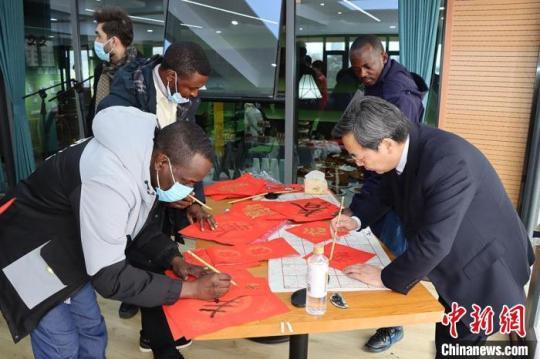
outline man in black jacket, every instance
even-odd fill
[[[148,307],[174,303],[181,298],[215,299],[227,291],[230,284],[229,275],[207,274],[199,267],[185,264],[175,243],[158,229],[152,230],[158,199],[179,200],[192,190],[191,186],[206,176],[212,165],[213,152],[211,142],[198,125],[187,122],[176,123],[157,132],[155,115],[126,107],[112,107],[97,114],[94,123],[95,137],[76,144],[50,158],[26,180],[22,181],[0,201],[0,206],[16,196],[16,200],[0,217],[0,307],[15,341],[31,333],[34,355],[38,358],[105,357],[106,331],[92,286],[104,297]],[[148,266],[160,268],[160,274],[133,266],[126,257],[133,251],[143,254]],[[190,274],[200,277],[191,283],[161,275],[165,268],[171,268],[181,279]]]
[[[132,106],[146,112],[156,114],[159,124],[163,128],[178,121],[188,121],[195,122],[195,115],[200,102],[198,95],[199,89],[204,86],[210,73],[210,66],[207,58],[202,48],[197,44],[190,42],[178,42],[170,45],[166,50],[163,56],[156,56],[148,60],[139,59],[128,64],[118,72],[112,84],[110,94],[98,105],[98,110],[113,106]],[[208,213],[198,204],[189,199],[173,203],[166,203],[161,215],[164,232],[169,235],[174,235],[178,242],[183,243],[183,239],[178,231],[190,223],[197,222],[206,229],[214,229],[215,221],[212,215]],[[168,337],[172,343],[172,337],[159,334],[159,318],[155,320],[147,318],[161,317],[163,324],[167,326],[160,308],[145,308],[142,320],[143,324],[140,341],[140,351],[149,351],[151,341],[161,347],[165,345],[155,343]],[[119,310],[120,317],[129,318],[137,314],[138,308],[123,302]],[[205,201],[202,182],[198,182],[194,187],[195,197],[201,201]],[[179,348],[189,345],[189,341],[182,339],[174,345]],[[149,329],[145,329],[147,323],[154,323]],[[139,256],[132,255],[136,261]],[[143,260],[141,265],[147,265]]]
[[[468,142],[453,134],[437,129],[410,123],[394,105],[374,96],[353,100],[334,130],[334,135],[341,138],[346,148],[358,165],[382,175],[379,188],[342,217],[339,223],[334,219],[333,226],[356,230],[367,227],[392,208],[397,213],[403,225],[408,244],[407,249],[383,269],[369,265],[354,265],[344,269],[348,275],[371,285],[384,287],[405,294],[426,276],[432,281],[448,314],[454,301],[469,312],[457,324],[457,338],[452,337],[449,328],[438,322],[436,326],[437,357],[441,356],[441,345],[446,344],[479,344],[486,340],[486,334],[482,329],[477,335],[469,329],[474,303],[483,309],[490,305],[497,320],[504,306],[524,305],[525,295],[523,287],[528,280],[534,257],[526,232],[495,170],[481,152]],[[360,219],[360,225],[353,219],[352,214]],[[499,324],[494,322],[494,331],[499,330]]]

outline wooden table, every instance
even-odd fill
[[[297,308],[291,305],[290,300],[291,293],[276,293],[289,307],[291,311],[285,314],[261,320],[227,328],[197,338],[197,340],[212,340],[275,336],[285,335],[281,332],[281,321],[290,322],[295,333],[289,333],[285,326],[285,334],[290,334],[289,359],[306,359],[308,350],[308,333],[335,332],[352,330],[440,322],[444,313],[442,305],[428,291],[422,284],[418,284],[406,295],[386,290],[378,291],[354,292],[343,292],[343,296],[350,307],[345,310],[337,308],[328,302],[327,313],[321,317],[308,315],[303,308]],[[268,277],[268,265],[266,261],[257,267],[250,269],[251,274],[260,277]],[[214,214],[222,213],[229,206],[226,201],[215,202],[209,199],[207,203],[214,209]],[[217,244],[209,241],[197,240],[197,248],[204,248]]]

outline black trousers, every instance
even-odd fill
[[[141,335],[149,339],[153,354],[155,359],[178,359],[183,358],[176,348],[175,343],[168,325],[165,315],[161,306],[148,308],[141,307],[141,320],[142,330]]]
[[[443,355],[442,346],[451,344],[455,346],[457,344],[464,346],[464,345],[471,346],[480,346],[487,340],[487,336],[480,334],[475,334],[470,332],[469,326],[460,321],[456,323],[456,327],[458,338],[453,338],[450,334],[450,326],[446,326],[441,323],[436,324],[435,338],[436,350],[436,358],[477,358],[477,356],[447,356]],[[450,306],[439,297],[439,302],[445,307],[445,313],[449,313],[451,310]]]

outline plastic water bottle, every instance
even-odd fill
[[[312,315],[321,315],[325,314],[327,307],[327,283],[329,268],[329,260],[324,254],[324,248],[319,246],[320,247],[314,247],[313,255],[309,257],[307,263],[308,267],[307,274],[306,311]]]

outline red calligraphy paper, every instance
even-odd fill
[[[13,203],[16,199],[17,198],[12,198],[4,204],[0,206],[0,214],[4,213]]]
[[[296,192],[303,191],[304,189],[304,185],[300,184],[288,184],[274,183],[268,182],[266,186],[266,191],[269,192]]]
[[[175,304],[163,307],[172,334],[175,339],[182,337],[191,338],[210,333],[226,327],[232,326],[256,320],[261,320],[271,316],[287,313],[290,309],[275,295],[271,292],[265,278],[257,278],[244,271],[233,273],[232,277],[238,285],[232,286],[228,292],[216,302],[193,299],[179,299]]]
[[[255,178],[251,174],[247,173],[233,180],[220,181],[204,187],[204,192],[206,196],[217,196],[221,199],[230,198],[245,197],[266,192],[266,180]]]
[[[342,271],[345,268],[351,265],[356,264],[362,264],[370,260],[370,259],[376,255],[373,253],[367,252],[336,243],[332,260],[330,262],[330,267],[332,267]],[[324,250],[325,256],[329,258],[331,250],[332,243],[328,243],[330,244],[325,245]],[[305,257],[308,258],[311,254]]]
[[[207,249],[196,249],[191,251],[193,252],[193,253],[204,260],[208,263],[212,265],[214,265],[214,264],[211,259],[206,250]],[[186,262],[190,264],[201,266],[205,266],[205,264],[201,263],[198,259],[194,258],[190,253],[186,252],[182,254],[185,261]]]
[[[235,215],[241,215],[253,220],[286,220],[287,218],[282,214],[268,207],[267,201],[247,201],[245,202],[240,202],[233,205],[230,209],[228,213]]]
[[[319,243],[328,240],[332,239],[332,235],[329,221],[328,222],[317,221],[299,225],[285,230],[301,238],[309,241],[313,243]],[[348,234],[350,232],[346,230],[339,230],[337,234],[339,238],[340,237]]]
[[[260,261],[294,255],[298,255],[298,252],[283,238],[277,238],[267,242],[247,245],[239,245],[231,247],[223,247],[213,246],[206,249],[209,256],[212,259],[213,263],[220,264],[249,263],[255,261]]]
[[[339,208],[335,205],[329,202],[319,198],[314,198],[310,199],[304,199],[289,201],[278,201],[268,202],[267,206],[271,209],[284,215],[289,220],[300,223],[305,222],[320,221],[330,219],[337,215]]]
[[[214,241],[219,243],[232,245],[247,244],[259,240],[265,239],[281,226],[283,222],[273,221],[254,221],[248,218],[241,216],[236,216],[228,214],[224,214],[215,216],[217,227],[214,231],[207,229],[201,231],[199,223],[195,223],[182,229],[179,233],[187,237]]]

